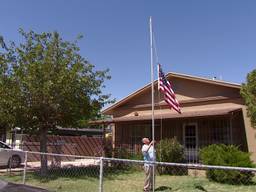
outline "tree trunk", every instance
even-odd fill
[[[41,128],[40,133],[40,152],[45,153],[47,153],[47,136],[48,128]],[[41,155],[41,176],[46,176],[47,174],[48,167],[47,164],[47,155]]]

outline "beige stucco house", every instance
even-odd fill
[[[174,110],[170,110],[164,101],[163,96],[157,89],[157,81],[155,81],[155,137],[157,141],[166,138],[177,137],[178,141],[184,145],[187,161],[192,162],[197,161],[199,149],[210,144],[217,143],[231,144],[239,146],[244,151],[252,152],[252,158],[256,163],[256,137],[255,139],[256,130],[252,126],[246,112],[246,107],[240,95],[240,90],[241,86],[238,84],[175,73],[168,73],[167,78],[172,83],[176,96],[180,103],[182,108],[182,113],[178,114]],[[133,151],[139,151],[142,137],[151,137],[151,85],[149,84],[131,94],[107,108],[102,113],[112,116],[112,120],[100,123],[113,123],[113,143],[114,147],[126,147]]]

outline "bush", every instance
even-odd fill
[[[209,165],[231,166],[236,167],[248,167],[250,168],[255,167],[250,159],[250,154],[239,150],[238,147],[231,145],[228,146],[223,144],[213,144],[202,149],[199,154],[200,158],[204,164]],[[252,179],[254,175],[252,172],[230,171],[224,170],[207,170],[206,174],[208,179],[211,180],[222,183],[235,184],[248,184],[252,182]]]
[[[142,152],[134,152],[136,153],[131,153],[129,157],[129,159],[134,160],[143,160],[143,157]]]
[[[125,148],[114,148],[113,151],[113,156],[114,158],[125,159],[129,159],[130,154],[129,153],[127,149]]]
[[[112,153],[114,158],[125,159],[137,160],[141,160],[143,159],[141,151],[140,153],[133,153],[129,152],[126,148],[122,147],[120,148],[114,148]],[[140,167],[139,164],[136,164],[124,162],[113,162],[111,166],[117,169],[124,170],[136,170],[140,169],[137,167]]]
[[[158,145],[157,143],[156,149],[156,153],[157,161],[167,162],[178,163],[184,162],[185,158],[184,157],[184,149],[182,145],[177,141],[176,137],[175,137],[171,139],[165,139],[160,141]],[[158,166],[158,167],[158,172],[161,174],[174,174],[174,175],[187,173],[188,172],[181,167],[160,166]]]

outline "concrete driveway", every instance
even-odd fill
[[[0,192],[50,192],[47,190],[38,188],[20,184],[16,184],[3,181],[0,180]]]

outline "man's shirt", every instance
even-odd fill
[[[144,144],[142,148],[142,152],[144,161],[153,161],[154,159],[154,151],[153,146],[150,146],[150,149],[149,146],[150,145]],[[144,164],[147,165],[149,164]]]

